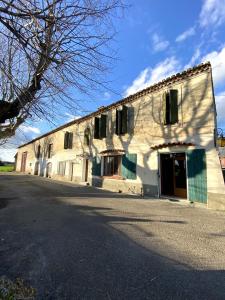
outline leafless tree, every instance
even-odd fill
[[[120,0],[1,0],[0,5],[0,141],[15,134],[15,130],[31,115],[42,117],[47,115],[55,104],[71,105],[73,101],[67,93],[69,87],[74,87],[83,93],[105,83],[102,74],[106,71],[113,56],[112,50],[108,47],[114,33],[113,20],[122,6]]]

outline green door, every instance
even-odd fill
[[[188,182],[188,188],[189,200],[195,202],[207,203],[207,185],[206,164],[206,159],[205,150],[203,149],[194,149],[196,150],[191,150],[187,151],[187,160]]]
[[[137,162],[137,154],[126,154],[122,156],[122,176],[127,179],[129,179],[136,180],[137,176],[136,174]]]

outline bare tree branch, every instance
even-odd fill
[[[121,0],[49,0],[45,1],[27,0],[2,0],[0,4],[0,130],[0,140],[15,135],[15,131],[31,114],[44,115],[50,104],[64,105],[67,88],[74,87],[80,91],[86,93],[90,90],[103,86],[105,83],[103,75],[112,61],[114,55],[108,46],[115,33],[112,22],[114,15],[122,7]],[[66,105],[78,105],[69,96]]]

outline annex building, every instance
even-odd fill
[[[130,193],[158,197],[182,198],[194,202],[206,203],[209,208],[225,209],[225,192],[222,172],[216,144],[216,110],[213,87],[212,72],[210,63],[204,63],[168,78],[143,90],[81,118],[68,123],[23,145],[18,148],[16,171],[80,183],[84,183],[118,192]]]

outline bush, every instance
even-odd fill
[[[36,291],[34,288],[25,286],[23,280],[19,278],[16,279],[15,282],[12,281],[4,276],[3,276],[1,277],[0,278],[0,299],[3,300],[33,300],[35,299]]]

